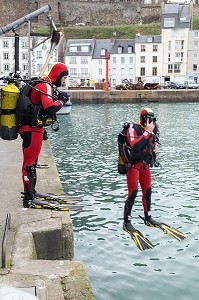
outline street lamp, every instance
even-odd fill
[[[105,55],[106,63],[106,85],[105,90],[108,91],[109,91],[109,66],[110,52],[106,51],[106,57]]]

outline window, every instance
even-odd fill
[[[180,64],[174,64],[174,73],[180,73]]]
[[[102,48],[100,52],[100,55],[105,57],[106,53],[106,49]]]
[[[168,53],[168,62],[172,61],[171,60],[171,53]]]
[[[145,52],[146,50],[146,46],[145,45],[141,45],[141,50],[140,48],[141,52]]]
[[[23,65],[23,71],[28,71],[28,65]]]
[[[42,69],[42,64],[37,64],[37,72],[40,72]]]
[[[153,56],[153,62],[156,62],[157,64],[157,56]]]
[[[42,58],[42,52],[41,51],[37,51],[37,57],[36,55],[37,59]]]
[[[102,59],[99,59],[99,65],[102,65]]]
[[[140,68],[140,76],[145,76],[145,68]]]
[[[69,62],[69,64],[76,64],[77,63],[75,55],[74,57],[70,57]]]
[[[70,46],[69,48],[69,52],[77,52],[77,46]]]
[[[153,52],[157,52],[158,50],[158,45],[153,45]]]
[[[128,48],[128,53],[132,53],[133,51],[133,47],[129,45]]]
[[[28,58],[28,53],[26,52],[24,53],[23,51],[22,56],[22,60],[27,60]]]
[[[153,67],[152,70],[152,76],[157,76],[157,67]]]
[[[89,52],[89,46],[81,46],[81,52]]]
[[[102,75],[102,68],[99,68],[99,75]]]
[[[198,48],[198,41],[194,41],[194,48]]]
[[[199,32],[197,31],[195,31],[194,34],[194,38],[198,38],[199,36]]]
[[[164,27],[175,27],[175,18],[173,17],[167,17],[169,18],[164,18]]]
[[[140,63],[145,63],[145,56],[141,56],[140,59]]]
[[[184,49],[184,40],[176,40],[175,43],[175,50],[180,50]]]
[[[122,46],[118,46],[118,54],[124,53],[123,52],[123,47]]]
[[[88,75],[88,68],[81,68],[81,74],[84,75]]]
[[[175,54],[176,58],[176,62],[183,61],[183,52],[176,52]]]
[[[8,64],[4,64],[3,68],[5,72],[6,71],[10,71],[10,65]]]
[[[171,51],[171,41],[169,41],[168,44],[168,51]]]
[[[9,46],[9,45],[8,41],[3,41],[3,46],[4,48],[8,48]]]
[[[77,68],[70,68],[69,73],[72,77],[72,75],[77,75]]]
[[[168,64],[168,73],[173,73],[173,65],[172,64]]]
[[[71,44],[69,47],[69,52],[74,52],[72,53],[77,52],[89,52],[90,48],[90,44],[86,45],[84,45],[78,44],[80,45]]]
[[[133,57],[129,57],[129,64],[132,64],[133,62]]]
[[[193,55],[193,59],[196,60],[198,59],[198,53],[194,53]]]
[[[114,85],[116,85],[116,79],[112,79],[113,86]]]
[[[88,57],[81,57],[81,64],[88,64]]]
[[[114,65],[115,63],[116,65],[116,57],[113,57],[112,61]]]
[[[121,64],[124,64],[125,62],[125,57],[121,57]]]
[[[197,71],[197,64],[193,64],[193,71]]]
[[[121,75],[125,75],[125,69],[123,68],[121,68]]]
[[[9,60],[9,53],[8,52],[4,52],[3,55],[3,59],[5,60]]]
[[[22,45],[21,43],[22,47],[23,48],[28,48],[28,44],[27,41],[22,41]]]

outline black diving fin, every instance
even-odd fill
[[[187,236],[178,230],[164,223],[158,222],[151,218],[153,217],[149,216],[148,220],[147,220],[141,216],[139,216],[144,222],[146,226],[152,227],[159,228],[164,232],[169,235],[178,240],[181,241],[186,238],[187,238]]]
[[[41,209],[45,208],[46,209],[50,209],[58,211],[78,211],[83,209],[83,206],[81,205],[69,204],[65,203],[61,204],[56,201],[53,201],[41,200],[38,198],[34,198],[30,204],[29,203],[29,208]]]
[[[133,227],[131,223],[124,223],[123,228],[123,230],[129,233],[131,237],[135,244],[141,251],[149,249],[153,249],[154,247],[151,243],[147,238],[143,236],[141,232]]]
[[[44,200],[47,201],[56,201],[61,204],[63,203],[74,202],[78,202],[84,200],[79,196],[75,196],[64,194],[57,195],[52,193],[45,193],[35,192],[34,195],[35,198],[37,198],[42,201]],[[22,199],[24,196],[24,192],[22,192]]]

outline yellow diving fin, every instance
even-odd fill
[[[160,228],[161,229],[167,234],[180,241],[186,238],[187,238],[187,236],[178,230],[174,228],[173,228],[168,225],[164,223],[158,222],[154,220],[153,220],[151,216],[149,216],[148,220],[140,216],[139,217],[144,221],[145,225],[146,225],[150,227]]]
[[[124,223],[123,228],[123,230],[129,233],[131,237],[135,244],[141,251],[149,249],[153,249],[154,247],[149,240],[142,235],[142,233],[133,227],[130,222],[128,223]]]

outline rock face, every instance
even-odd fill
[[[83,0],[78,1],[72,0],[49,0],[48,3],[51,7],[51,11],[50,13],[55,23],[65,25],[90,25],[94,26],[105,25],[132,24],[138,24],[156,22],[160,22],[161,11],[161,7],[163,0],[153,0],[149,1],[137,0]],[[36,2],[33,0],[1,0],[0,28],[46,5],[46,0],[39,0]],[[48,24],[48,19],[44,14],[33,20],[32,23],[32,27]]]
[[[64,26],[71,25],[83,26],[86,25],[94,26],[105,25],[117,25],[128,24],[126,25],[135,24],[146,24],[160,22],[161,18],[161,13],[162,7],[168,0],[91,0],[78,0],[80,1],[72,0],[49,0],[48,3],[51,8],[50,14],[55,24],[59,24]],[[0,28],[31,13],[38,9],[43,7],[47,4],[45,0],[40,0],[36,1],[32,0],[1,0]],[[45,14],[43,14],[31,21],[31,25],[32,29],[42,26],[49,26],[49,20]],[[193,9],[194,16],[199,16],[199,1],[196,0]],[[21,32],[27,32],[28,28],[27,23],[25,26],[21,26],[18,30]]]

